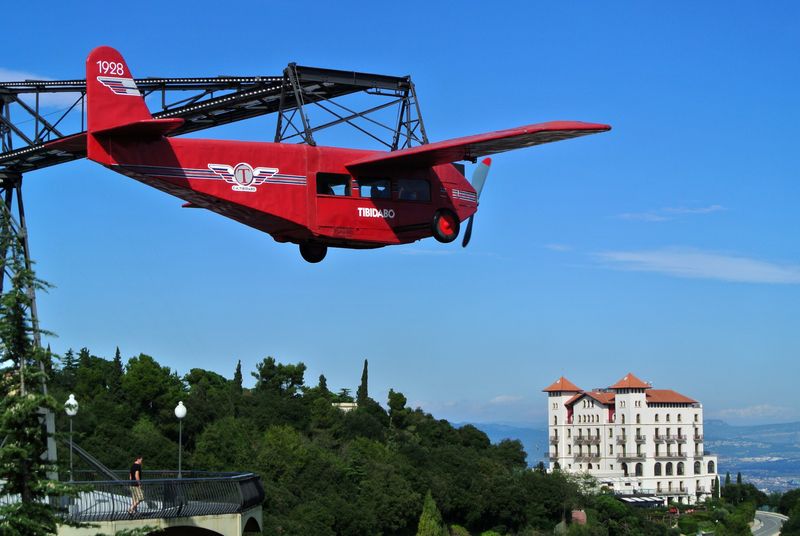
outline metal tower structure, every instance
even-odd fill
[[[144,78],[134,80],[151,107],[158,98],[158,110],[151,110],[154,118],[183,118],[185,124],[168,134],[175,136],[264,115],[278,114],[274,142],[296,142],[316,145],[314,133],[340,125],[349,125],[391,151],[428,143],[415,88],[410,76],[394,76],[299,66],[291,62],[279,76],[172,78]],[[5,232],[13,233],[23,246],[26,265],[30,267],[31,260],[22,189],[23,178],[33,171],[86,157],[86,80],[25,80],[0,83],[0,198],[13,223]],[[32,302],[31,311],[35,345],[42,346],[34,290],[30,288]],[[313,126],[308,114],[312,108],[330,120]],[[390,123],[377,117],[381,111],[385,115],[394,107],[397,119]],[[344,103],[345,97],[360,95],[370,96],[358,101],[358,105]],[[48,432],[55,432],[54,415],[48,414],[46,418]],[[0,266],[0,294],[7,274],[4,264]],[[48,457],[55,462],[55,442],[48,446]],[[58,98],[60,109],[53,111],[53,98]]]

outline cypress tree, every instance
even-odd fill
[[[737,476],[736,483],[740,485],[742,484],[742,477],[741,472],[737,472]]]
[[[356,400],[358,404],[361,404],[367,400],[369,396],[368,393],[368,361],[366,358],[364,361],[363,369],[361,377],[361,382],[358,388],[357,393]]]
[[[730,472],[726,472],[725,480],[725,484],[726,486],[730,484],[731,482]]]
[[[322,373],[319,377],[319,382],[318,387],[321,394],[326,395],[330,393],[330,392],[327,385],[327,380],[326,378]]]
[[[448,533],[440,512],[433,498],[430,489],[425,496],[423,507],[418,526],[417,536],[447,536]]]
[[[241,365],[241,360],[238,360],[233,380],[233,388],[235,393],[241,394],[243,389],[243,379]]]

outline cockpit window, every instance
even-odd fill
[[[326,173],[317,173],[317,195],[351,196],[350,176],[346,174]]]
[[[422,201],[426,202],[430,201],[430,186],[427,180],[421,179],[398,179],[397,181],[398,199],[403,200],[418,201]]]
[[[391,199],[391,183],[389,179],[375,178],[359,178],[360,194],[362,198],[383,199]]]

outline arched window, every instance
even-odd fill
[[[553,468],[555,470],[560,470],[560,464],[557,462],[555,462]]]
[[[628,468],[627,463],[622,463],[622,466],[621,466],[623,473],[623,474],[626,478],[628,475]]]
[[[673,466],[672,462],[668,462],[666,465],[666,475],[669,476],[673,475]]]
[[[592,465],[590,462],[588,465],[588,470],[591,470],[592,469]]]
[[[708,473],[712,474],[715,473],[715,466],[714,461],[709,461],[708,464]]]
[[[642,476],[643,474],[643,464],[641,463],[637,463],[635,467],[635,475],[638,476]]]
[[[661,476],[662,472],[662,466],[660,462],[656,462],[654,468],[654,475],[657,476]]]
[[[682,462],[678,462],[677,465],[677,475],[684,475],[684,463]]]
[[[701,474],[702,467],[701,462],[697,461],[694,464],[694,474],[697,475]]]

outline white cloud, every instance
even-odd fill
[[[45,93],[40,96],[40,106],[50,108],[69,108],[80,96],[79,92],[69,92],[65,93]],[[0,67],[0,82],[12,82],[30,80],[52,80],[52,78],[33,73],[8,69]],[[32,106],[35,100],[33,97],[29,96],[22,97],[27,104]]]
[[[651,222],[660,222],[672,220],[679,216],[708,214],[728,210],[721,205],[715,204],[706,206],[698,207],[686,207],[682,206],[674,207],[666,207],[654,210],[641,212],[634,212],[618,214],[617,217],[621,219]]]
[[[570,251],[573,249],[570,245],[555,243],[545,244],[544,247],[550,250],[560,252],[565,252]]]
[[[747,419],[766,418],[786,416],[793,412],[785,407],[771,405],[769,404],[759,404],[740,408],[733,408],[718,410],[717,415],[722,418],[735,419]]]
[[[500,395],[493,398],[488,402],[491,404],[507,404],[521,401],[523,398],[522,396],[512,395]]]
[[[733,282],[781,284],[800,284],[800,265],[779,264],[746,257],[691,249],[668,248],[664,249],[631,251],[608,251],[595,254],[597,259],[615,269],[633,271],[653,272],[677,277],[690,278],[710,279]]]

